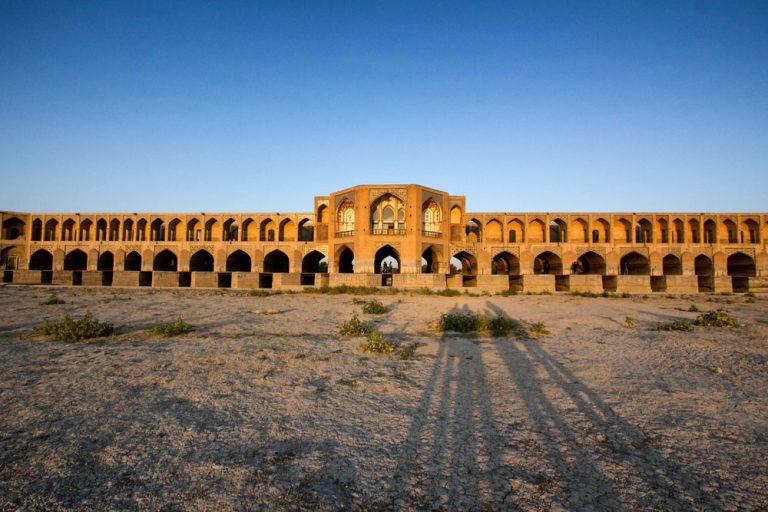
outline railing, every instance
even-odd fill
[[[380,229],[376,228],[372,230],[372,235],[406,235],[406,229],[398,229],[390,228]]]
[[[422,233],[423,236],[429,238],[439,238],[443,235],[442,234],[441,232],[429,231],[424,230]]]
[[[346,231],[336,232],[335,236],[338,238],[345,237],[350,237],[354,235],[355,231],[353,230],[350,230]]]

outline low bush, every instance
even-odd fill
[[[392,287],[380,288],[375,287],[355,286],[342,285],[336,286],[307,287],[303,289],[304,293],[317,294],[325,294],[336,295],[340,294],[363,295],[375,295],[379,294],[390,295],[394,295],[398,293],[398,289]]]
[[[515,296],[519,294],[518,290],[514,290],[508,289],[510,290],[504,290],[500,292],[497,293],[497,295],[507,297],[511,296]]]
[[[728,314],[727,310],[721,309],[707,312],[697,316],[695,321],[695,325],[705,327],[717,327],[732,328],[737,326],[736,320]]]
[[[65,301],[59,298],[58,297],[58,296],[54,294],[55,295],[51,295],[48,299],[38,304],[43,306],[46,305],[54,305],[65,304]]]
[[[53,336],[60,340],[71,341],[80,341],[88,339],[117,335],[117,331],[113,324],[99,321],[94,319],[91,313],[87,312],[82,318],[77,320],[67,315],[62,320],[56,321],[47,321],[33,330],[37,335],[44,335]]]
[[[492,316],[484,314],[480,315],[472,312],[462,312],[460,313],[450,313],[442,314],[438,323],[438,329],[443,332],[450,331],[463,333],[480,332],[489,332],[494,336],[504,336],[513,331],[519,335],[521,328],[520,324],[516,321],[504,315],[500,315]]]
[[[253,289],[249,291],[249,296],[256,297],[265,297],[274,295],[278,295],[282,294],[282,291],[272,291],[264,289]]]
[[[362,311],[365,314],[385,314],[388,312],[388,308],[378,300],[374,299],[373,300],[367,301],[363,304]]]
[[[543,322],[538,321],[531,325],[530,330],[531,333],[536,334],[545,335],[550,334],[550,332],[546,327]]]
[[[446,288],[447,289],[440,290],[434,293],[438,296],[449,297],[455,297],[461,294],[458,290]]]
[[[699,312],[700,310],[698,308],[695,304],[691,304],[691,305],[688,310],[690,312]]]
[[[408,360],[412,359],[415,353],[416,349],[416,344],[409,344],[400,347],[398,351],[399,359],[402,360]]]
[[[155,336],[170,337],[188,333],[195,329],[180,317],[175,320],[168,322],[162,322],[156,325],[149,330],[149,334]]]
[[[368,336],[372,331],[370,324],[360,321],[360,320],[355,312],[350,320],[343,322],[339,330],[339,334],[343,336]]]
[[[689,332],[693,330],[693,325],[688,322],[677,320],[679,321],[665,322],[657,322],[657,331],[676,331]]]
[[[627,316],[626,318],[625,316],[625,323],[627,327],[632,328],[635,326],[635,320],[631,317]]]
[[[363,352],[385,354],[394,352],[397,347],[395,343],[389,341],[383,338],[383,334],[377,330],[372,330],[368,335],[367,341],[360,344],[360,347]]]

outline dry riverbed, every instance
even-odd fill
[[[362,315],[352,295],[282,294],[259,298],[232,291],[56,288],[0,286],[0,510],[754,510],[768,508],[768,298],[737,296],[586,298],[567,295],[442,297],[402,294],[377,297],[390,309],[386,315]],[[528,326],[542,321],[550,334],[500,337],[442,335],[433,327],[440,314],[454,311],[504,313]],[[44,320],[88,312],[119,327],[118,336],[91,342],[62,342],[34,335],[32,329]],[[387,339],[418,346],[412,359],[362,353],[359,338],[340,337],[337,328],[355,312],[377,325]],[[703,311],[725,306],[740,324],[734,329],[696,328],[691,332],[655,331],[657,322],[696,319],[691,304]],[[194,332],[173,338],[149,337],[152,325],[179,317],[194,325]],[[40,306],[54,292],[65,304]]]

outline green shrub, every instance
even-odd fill
[[[504,336],[513,331],[520,335],[521,326],[518,322],[504,315],[491,316],[485,314],[481,315],[471,312],[463,312],[461,313],[450,313],[442,314],[438,323],[438,329],[443,332],[449,331],[465,333],[478,332],[489,332],[494,336]]]
[[[443,332],[448,331],[460,332],[464,333],[471,332],[477,332],[479,327],[479,320],[477,314],[470,312],[464,313],[445,313],[441,315],[438,325],[438,329]]]
[[[633,296],[628,292],[624,292],[621,294],[621,298],[630,298]]]
[[[394,352],[397,347],[397,345],[383,338],[383,334],[377,330],[372,330],[368,335],[367,341],[360,344],[360,349],[367,353],[380,353],[382,354]]]
[[[264,289],[253,289],[249,291],[249,296],[256,297],[265,297],[282,294],[282,291],[272,291]]]
[[[435,291],[435,295],[446,297],[455,297],[461,294],[458,290],[446,288],[447,289],[440,290],[436,292]]]
[[[325,294],[336,295],[340,294],[363,295],[372,295],[383,294],[394,295],[398,293],[398,289],[391,287],[381,288],[373,287],[355,286],[342,285],[332,287],[328,286],[314,287],[307,287],[303,289],[304,293],[317,294]]]
[[[635,326],[635,321],[632,317],[626,316],[625,319],[625,323],[627,327],[632,328]]]
[[[379,301],[375,299],[367,301],[363,304],[362,311],[365,314],[384,314],[388,312],[388,308]]]
[[[693,330],[693,325],[688,322],[682,321],[674,321],[670,322],[657,322],[657,331],[676,331],[689,332]]]
[[[65,304],[65,301],[59,298],[58,297],[58,296],[54,294],[55,295],[51,295],[48,299],[38,304],[43,306],[46,305],[54,305]]]
[[[416,344],[409,344],[401,347],[398,351],[399,360],[408,360],[412,359],[415,353],[416,349]]]
[[[732,328],[737,326],[736,320],[728,314],[727,310],[721,309],[707,312],[697,316],[695,321],[695,325],[705,327],[719,327]]]
[[[188,333],[195,329],[192,326],[179,317],[174,321],[166,322],[162,322],[156,325],[149,330],[149,334],[155,336],[170,337]]]
[[[511,296],[515,296],[519,294],[520,293],[516,290],[507,289],[497,293],[497,295],[506,297]]]
[[[691,304],[691,305],[688,310],[690,312],[699,312],[700,310],[698,308],[695,304]]]
[[[536,334],[545,335],[550,334],[550,332],[545,326],[543,322],[538,321],[533,324],[532,324],[530,329],[531,333]]]
[[[69,341],[79,341],[87,339],[110,336],[114,336],[117,332],[113,324],[96,321],[89,311],[81,319],[76,320],[67,315],[61,321],[47,321],[34,329],[35,334],[53,336],[59,339]]]
[[[372,332],[372,328],[368,323],[360,321],[356,313],[354,313],[351,319],[341,324],[339,332],[341,336],[367,336]]]

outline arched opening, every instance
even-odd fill
[[[355,226],[355,216],[354,205],[351,200],[345,199],[339,206],[337,213],[337,221],[336,232],[346,234],[354,232]]]
[[[454,255],[450,260],[451,274],[476,275],[477,273],[477,260],[475,256],[463,251]]]
[[[726,219],[722,221],[720,228],[719,243],[725,243],[732,244],[739,243],[738,230],[737,226],[731,219]]]
[[[99,255],[97,263],[97,270],[109,272],[113,271],[114,265],[114,256],[112,252],[107,251]]]
[[[202,241],[203,237],[202,230],[202,223],[198,219],[194,218],[187,221],[186,228],[186,241]]]
[[[43,232],[43,225],[41,219],[35,219],[32,224],[32,236],[31,234],[32,241],[41,241]]]
[[[298,229],[298,241],[314,241],[314,223],[309,219],[305,218],[299,222]]]
[[[56,233],[58,225],[58,221],[54,219],[50,219],[45,223],[44,241],[52,241],[56,240]]]
[[[151,223],[150,230],[150,241],[165,241],[165,227],[164,222],[160,219],[156,219]]]
[[[32,254],[30,259],[29,266],[30,270],[44,271],[48,271],[52,270],[53,264],[53,257],[51,253],[46,250],[41,249],[36,251]]]
[[[714,276],[714,266],[712,260],[708,257],[704,255],[700,255],[695,258],[694,263],[694,267],[695,275],[700,276]]]
[[[605,259],[598,254],[592,251],[589,251],[579,256],[576,262],[575,268],[572,269],[572,273],[576,274],[605,275],[606,271],[606,266]]]
[[[599,218],[592,222],[591,226],[592,232],[592,243],[606,243],[610,241],[610,226],[609,222],[602,218]]]
[[[171,251],[166,249],[155,255],[153,262],[153,271],[169,271],[173,272],[177,271],[178,260],[175,254]]]
[[[72,219],[68,219],[63,222],[62,226],[61,239],[63,241],[71,241],[75,240],[76,231],[75,226],[75,221]]]
[[[740,243],[744,243],[755,244],[759,243],[760,239],[759,232],[759,223],[752,219],[746,219],[741,223],[740,238]]]
[[[109,230],[108,237],[109,241],[119,241],[120,229],[120,221],[117,219],[111,219],[109,226]]]
[[[264,259],[264,271],[268,273],[284,273],[289,272],[289,259],[286,254],[279,250],[274,250],[268,254]]]
[[[502,225],[497,219],[493,219],[486,223],[485,230],[485,237],[486,241],[493,242],[501,242],[503,238],[503,230]]]
[[[224,241],[238,241],[239,230],[239,226],[236,220],[232,218],[228,218],[224,223],[223,228],[223,237]]]
[[[563,220],[558,218],[551,221],[549,226],[550,240],[548,240],[552,243],[564,243],[568,241],[566,224]]]
[[[701,292],[714,292],[714,267],[712,259],[702,254],[696,257],[694,261],[694,271],[698,281],[698,290]]]
[[[258,240],[257,224],[250,218],[248,218],[243,221],[241,229],[240,237],[241,241],[254,241]]]
[[[324,204],[318,207],[317,211],[317,215],[316,217],[318,224],[328,224],[328,207]]]
[[[227,257],[226,264],[226,272],[250,272],[252,264],[251,258],[248,254],[241,250],[236,250]]]
[[[533,219],[528,223],[527,230],[526,240],[530,243],[543,243],[545,239],[544,223],[538,219]]]
[[[663,273],[665,275],[682,275],[682,264],[680,258],[672,254],[668,254],[662,259]]]
[[[508,238],[508,243],[522,243],[524,240],[524,230],[523,223],[518,219],[514,219],[507,224]]]
[[[650,221],[644,218],[639,220],[636,229],[636,243],[653,243],[653,238],[652,225]]]
[[[700,236],[700,225],[699,221],[695,219],[691,219],[688,223],[688,234],[687,239],[692,243],[698,244],[701,241]]]
[[[80,223],[80,229],[79,227],[80,232],[79,241],[89,241],[93,239],[93,222],[89,219],[83,219]]]
[[[399,273],[399,266],[400,264],[399,255],[396,250],[389,245],[385,245],[376,252],[374,262],[375,267],[374,269],[376,274],[385,273],[389,274],[394,273]]]
[[[139,219],[136,224],[136,241],[146,241],[146,237],[147,219]]]
[[[707,219],[704,223],[703,227],[704,243],[712,244],[716,242],[716,223],[711,219]]]
[[[615,243],[632,243],[632,236],[631,223],[627,220],[622,218],[614,221],[613,227],[612,238]]]
[[[194,253],[190,259],[190,272],[212,272],[214,268],[214,258],[207,250],[200,250]]]
[[[123,224],[123,241],[133,241],[133,232],[134,222],[130,219],[126,219]]]
[[[222,230],[221,223],[215,218],[210,218],[205,223],[204,237],[205,241],[220,241],[222,236]]]
[[[296,241],[296,225],[291,219],[285,219],[280,222],[279,229],[279,241]]]
[[[328,258],[319,251],[313,250],[302,259],[302,273],[325,273],[328,269]]]
[[[589,238],[588,225],[586,221],[581,218],[577,218],[570,223],[568,237],[571,242],[580,242],[589,243]]]
[[[480,242],[482,239],[481,226],[480,222],[475,219],[471,219],[466,222],[465,228],[465,233],[466,241],[470,243]]]
[[[425,234],[438,234],[441,232],[442,216],[442,212],[440,207],[434,199],[435,198],[431,198],[422,204],[422,212],[423,230]]]
[[[508,252],[504,251],[495,256],[492,261],[492,274],[509,275],[520,275],[520,266],[518,257]]]
[[[650,275],[650,266],[647,258],[636,252],[631,252],[620,259],[620,270],[622,275]]]
[[[7,240],[15,240],[20,238],[24,236],[25,228],[25,223],[20,219],[16,217],[12,217],[3,221],[2,227],[3,229],[3,238]]]
[[[667,220],[664,218],[658,218],[656,222],[656,230],[658,239],[660,243],[664,244],[669,243],[669,233]]]
[[[434,246],[430,246],[422,253],[421,262],[421,273],[437,273],[439,270],[439,253],[435,250]]]
[[[337,259],[338,263],[338,273],[354,273],[354,253],[349,247],[345,247],[339,254]]]
[[[107,237],[107,223],[105,219],[102,218],[97,221],[96,226],[96,241],[106,241]]]
[[[752,277],[756,276],[756,266],[753,258],[743,253],[739,252],[728,257],[727,262],[727,271],[729,276],[742,277]]]
[[[671,233],[671,237],[672,243],[676,243],[680,244],[684,243],[685,239],[684,228],[685,224],[682,220],[678,218],[673,221],[673,228]]]
[[[542,252],[534,260],[534,274],[543,274],[562,275],[562,262],[559,256],[549,251]]]
[[[269,241],[271,242],[276,241],[277,231],[277,225],[272,219],[268,218],[263,220],[260,224],[260,241]]]
[[[132,251],[126,255],[124,262],[124,271],[140,271],[142,262],[141,256],[137,251]]]
[[[404,234],[406,229],[405,216],[405,207],[403,202],[397,197],[391,194],[385,194],[373,202],[370,207],[371,215],[371,233],[375,235],[388,234],[386,235],[399,234]]]
[[[76,249],[66,254],[64,261],[64,271],[83,271],[87,269],[87,256],[82,250]]]

